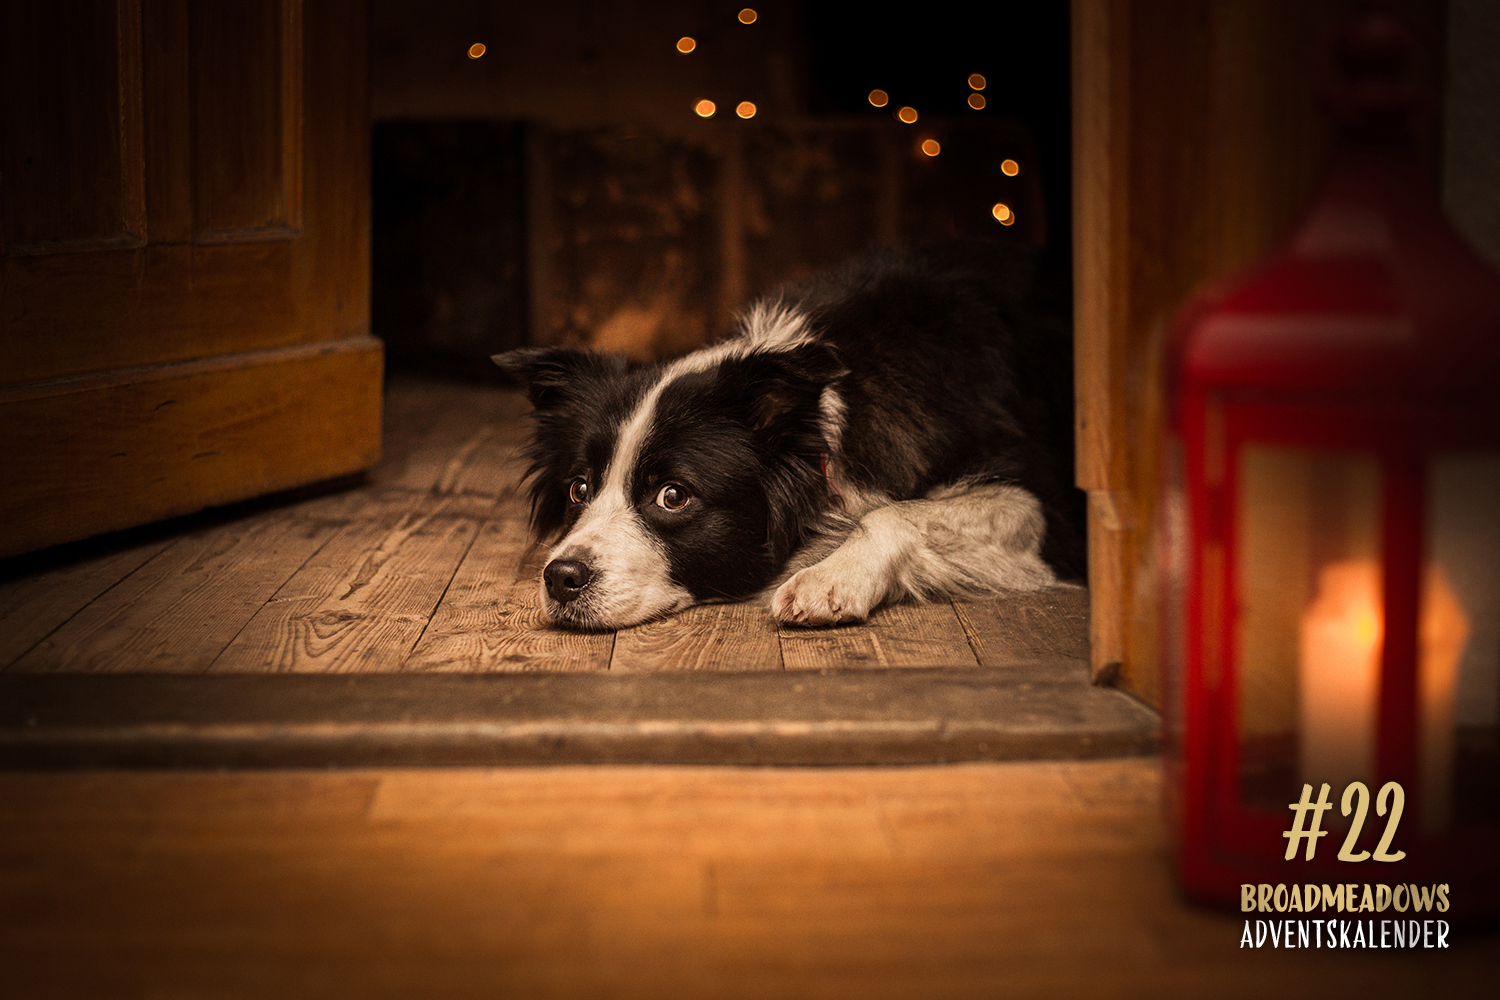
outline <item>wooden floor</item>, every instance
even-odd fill
[[[1088,685],[1083,591],[885,610],[867,626],[814,631],[778,630],[754,604],[712,607],[610,636],[546,629],[536,618],[534,572],[515,495],[518,400],[498,391],[403,381],[390,392],[387,460],[361,485],[337,493],[222,512],[12,562],[0,584],[0,781],[0,997],[36,998],[804,997],[808,998],[1488,996],[1500,967],[1500,937],[1468,936],[1447,951],[1420,954],[1241,951],[1239,918],[1187,906],[1173,889],[1156,757],[890,767],[553,766],[307,769],[276,764],[430,759],[410,750],[414,738],[439,757],[511,746],[510,760],[804,760],[931,760],[1138,753],[1154,744],[1155,719],[1124,696]],[[110,770],[57,770],[105,761]]]
[[[0,564],[0,672],[320,673],[393,672],[801,670],[920,667],[991,667],[1044,661],[1087,661],[1086,592],[1067,588],[988,601],[906,605],[881,610],[864,626],[815,630],[778,628],[758,603],[704,606],[653,624],[611,633],[583,634],[546,627],[538,617],[539,552],[527,541],[525,504],[517,495],[525,403],[512,391],[398,379],[387,392],[386,459],[363,483],[311,499],[254,504]]]
[[[0,774],[0,994],[9,1000],[147,998],[749,998],[1214,997],[1490,997],[1500,970],[1500,935],[1458,936],[1444,952],[1241,950],[1239,915],[1205,912],[1177,898],[1160,814],[1158,765],[1151,758],[1108,761],[974,764],[913,768],[542,768],[315,772]]]

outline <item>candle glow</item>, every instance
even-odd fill
[[[1304,781],[1328,781],[1338,787],[1351,781],[1373,782],[1375,731],[1384,625],[1381,607],[1381,572],[1375,560],[1344,560],[1324,566],[1319,574],[1317,592],[1301,620],[1299,653],[1301,764]],[[1432,832],[1446,827],[1451,809],[1454,701],[1457,671],[1472,628],[1440,567],[1432,565],[1425,574],[1419,625],[1419,731],[1421,735],[1423,826]]]
[[[1319,572],[1315,596],[1302,615],[1299,631],[1299,715],[1301,772],[1305,781],[1328,782],[1338,789],[1353,781],[1372,782],[1380,652],[1384,626],[1380,607],[1381,579],[1380,566],[1372,559],[1348,559],[1325,564]]]

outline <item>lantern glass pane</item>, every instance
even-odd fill
[[[1302,782],[1343,784],[1372,779],[1378,670],[1381,637],[1379,536],[1380,528],[1380,467],[1373,455],[1248,444],[1241,449],[1238,465],[1235,634],[1242,801],[1284,810],[1286,790]]]
[[[1497,770],[1496,748],[1500,717],[1500,454],[1473,453],[1435,456],[1428,472],[1426,534],[1428,559],[1422,587],[1418,679],[1421,712],[1419,722],[1423,828],[1436,833],[1468,818],[1493,818],[1500,810],[1489,781]]]

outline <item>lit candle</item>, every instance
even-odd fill
[[[1337,790],[1355,780],[1370,784],[1373,778],[1374,745],[1380,654],[1383,631],[1380,566],[1372,559],[1357,559],[1326,563],[1319,572],[1316,595],[1301,617],[1299,633],[1299,681],[1300,767],[1303,781],[1316,786],[1325,781]]]

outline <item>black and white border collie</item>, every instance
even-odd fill
[[[1031,302],[1031,256],[1007,245],[952,245],[920,251],[876,253],[760,300],[743,313],[731,338],[666,363],[634,367],[621,358],[565,347],[520,349],[494,359],[529,392],[535,423],[528,471],[534,529],[541,538],[561,534],[542,571],[541,599],[548,618],[577,628],[610,629],[641,623],[702,602],[743,600],[770,589],[803,548],[823,556],[785,577],[770,595],[769,612],[785,623],[810,626],[862,620],[884,601],[1042,588],[1082,577],[1081,494],[1072,488],[1071,330]]]

